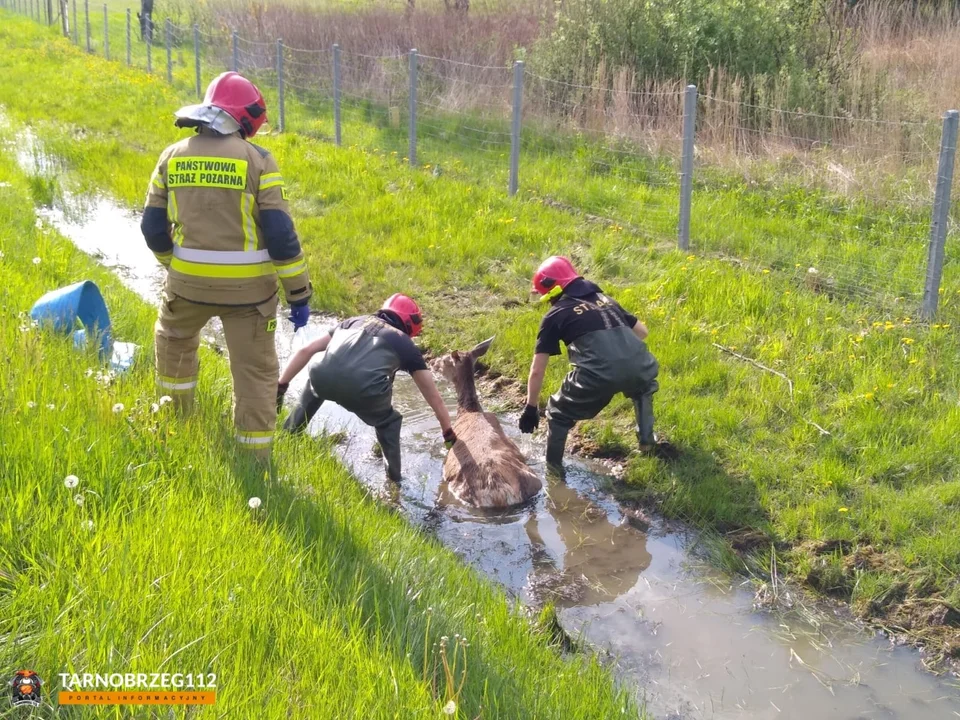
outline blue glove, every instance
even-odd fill
[[[305,326],[308,322],[310,315],[310,311],[309,304],[305,302],[300,304],[290,306],[290,313],[289,318],[293,323],[295,331]]]

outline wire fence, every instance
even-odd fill
[[[393,155],[405,162],[471,182],[499,183],[507,193],[566,209],[659,246],[675,245],[684,251],[723,255],[763,270],[791,275],[799,285],[837,300],[873,305],[888,313],[931,319],[956,315],[960,289],[956,231],[947,225],[957,214],[951,197],[958,114],[951,110],[940,119],[894,121],[812,113],[744,102],[734,91],[718,97],[678,83],[641,84],[626,71],[598,75],[589,86],[540,75],[517,62],[510,66],[472,64],[410,51],[372,55],[336,45],[326,49],[288,47],[279,39],[245,38],[229,28],[189,26],[119,13],[85,0],[0,0],[1,7],[59,27],[65,36],[88,51],[159,75],[200,97],[210,76],[231,69],[253,78],[267,97],[272,128]]]

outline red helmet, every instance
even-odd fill
[[[236,72],[225,72],[218,76],[209,84],[202,105],[220,108],[240,124],[242,135],[247,138],[254,136],[266,120],[266,107],[264,99],[256,85]]]
[[[551,256],[541,263],[533,277],[533,290],[544,296],[557,294],[574,280],[580,277],[573,265],[567,258],[560,256]]]
[[[415,337],[422,331],[422,316],[419,308],[416,302],[408,296],[398,293],[396,293],[386,300],[381,309],[391,312],[399,318],[407,334],[411,337]]]

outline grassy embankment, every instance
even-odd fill
[[[569,252],[651,326],[650,346],[662,364],[659,427],[685,450],[682,460],[671,465],[638,458],[630,461],[623,493],[657,503],[665,512],[734,536],[755,551],[754,567],[776,542],[780,567],[823,591],[851,601],[860,612],[898,626],[913,622],[919,636],[956,651],[957,628],[944,625],[940,600],[960,605],[960,528],[957,438],[960,346],[954,328],[920,324],[907,311],[894,314],[797,285],[793,264],[762,269],[668,250],[669,216],[644,239],[614,224],[590,222],[538,203],[507,199],[500,186],[473,174],[481,164],[435,177],[429,169],[409,169],[389,149],[390,134],[369,123],[366,138],[380,153],[337,148],[302,134],[263,136],[286,174],[317,287],[316,308],[341,313],[367,308],[395,289],[421,297],[429,318],[424,340],[432,349],[462,346],[496,332],[492,363],[497,372],[523,378],[541,309],[523,303],[531,271],[542,255]],[[64,156],[83,181],[136,207],[159,149],[179,137],[168,114],[192,93],[88,57],[24,24],[3,25],[0,41],[11,50],[0,61],[11,116],[33,123],[51,151]],[[771,217],[772,193],[730,184],[699,188],[696,202],[719,234],[731,232],[746,250],[761,253],[772,233],[798,252],[814,239],[871,261],[897,281],[897,258],[909,254],[879,231],[868,249],[854,245],[862,215],[796,189]],[[674,207],[675,190],[592,173],[589,153],[570,156],[541,154],[523,165],[525,188],[544,186],[642,216],[648,208]],[[589,431],[606,446],[629,448],[629,408],[621,401]],[[717,342],[786,375],[785,379],[719,352]],[[557,386],[564,363],[554,362],[546,387]],[[947,300],[956,292],[956,273],[947,276]],[[441,149],[439,134],[422,161]],[[13,91],[29,80],[30,96]]]
[[[9,153],[0,160],[0,334],[5,360],[0,376],[0,485],[6,506],[0,524],[0,667],[5,678],[24,665],[39,671],[53,694],[59,672],[216,672],[219,704],[190,717],[445,717],[440,708],[456,695],[459,717],[609,718],[631,710],[604,670],[588,659],[562,660],[547,638],[511,609],[505,597],[446,550],[419,535],[402,518],[370,501],[322,442],[281,442],[277,481],[266,481],[236,458],[223,419],[229,416],[229,378],[222,360],[205,353],[198,414],[183,424],[158,403],[149,362],[110,383],[99,376],[97,358],[77,353],[69,342],[34,329],[25,314],[42,291],[91,278],[104,290],[118,337],[149,347],[155,310],[135,297],[110,274],[57,235],[36,226],[30,206],[48,196],[49,187],[22,174]],[[111,81],[145,102],[157,87],[134,76],[106,72],[101,62],[68,54],[44,41],[16,55],[30,64],[65,60],[63,80],[82,67],[90,82]],[[85,717],[146,717],[144,709],[87,711]],[[103,102],[97,124],[115,129],[105,96],[97,92]],[[446,684],[439,645],[454,668],[452,684]],[[258,510],[247,506],[251,496],[263,500]],[[64,486],[68,475],[79,478],[75,488]],[[114,159],[131,157],[128,145]],[[34,32],[25,22],[16,31]]]

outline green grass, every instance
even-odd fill
[[[698,190],[694,218],[752,262],[670,250],[675,189],[626,181],[624,173],[660,166],[650,159],[612,175],[590,174],[599,151],[580,139],[556,152],[546,145],[522,163],[522,197],[505,197],[501,157],[425,137],[418,170],[402,163],[402,136],[381,123],[382,109],[360,107],[345,126],[345,148],[337,149],[319,137],[332,135],[328,117],[302,117],[301,133],[267,134],[260,141],[276,155],[292,190],[294,212],[313,273],[315,308],[337,313],[363,311],[398,289],[416,295],[426,307],[425,344],[435,352],[497,335],[490,360],[501,373],[524,379],[542,308],[525,303],[530,274],[541,257],[557,251],[570,255],[651,326],[650,346],[663,368],[657,406],[659,428],[684,449],[677,464],[631,458],[624,493],[656,504],[665,512],[721,532],[752,528],[793,549],[782,568],[805,576],[813,557],[806,541],[843,540],[881,550],[890,563],[855,570],[845,597],[857,603],[902,570],[930,580],[916,585],[960,603],[960,529],[957,430],[960,414],[960,347],[955,326],[918,324],[912,307],[874,303],[843,292],[813,292],[798,280],[795,258],[816,242],[869,263],[869,271],[900,287],[916,275],[914,246],[877,230],[866,249],[855,244],[861,222],[884,208],[839,207],[832,196],[785,180],[782,198],[764,184],[735,183],[717,169]],[[2,22],[0,44],[11,51],[0,56],[0,84],[13,119],[32,123],[51,151],[63,157],[88,189],[106,190],[130,206],[139,206],[158,151],[183,135],[171,125],[172,110],[192,97],[189,84],[174,85],[88,56],[25,22]],[[622,400],[585,429],[608,444],[629,443],[629,406]],[[536,201],[547,194],[618,218],[658,218],[638,234],[618,222],[596,221]],[[948,325],[955,314],[958,276],[949,264],[943,314]],[[793,383],[719,351],[716,342],[783,374]],[[552,363],[545,390],[555,389],[566,367]],[[910,208],[887,207],[887,217],[912,219]],[[438,178],[428,166],[440,161],[445,170]],[[17,92],[29,81],[31,94]]]
[[[455,692],[435,669],[441,635],[450,638],[446,656],[467,667],[458,717],[609,718],[631,708],[604,670],[586,658],[562,659],[545,632],[535,629],[502,594],[435,542],[423,537],[399,516],[369,499],[321,441],[284,439],[279,443],[277,477],[268,479],[237,457],[222,418],[229,417],[229,377],[224,363],[211,352],[204,355],[198,414],[181,423],[168,406],[158,407],[150,361],[109,383],[99,378],[97,357],[74,351],[71,342],[34,328],[26,314],[41,292],[89,277],[103,289],[119,338],[139,343],[148,354],[155,312],[64,239],[33,224],[31,184],[7,157],[0,159],[0,272],[0,337],[6,358],[0,371],[0,484],[6,507],[0,521],[0,670],[5,677],[22,665],[38,670],[53,692],[59,672],[216,672],[220,696],[216,708],[189,717],[445,717],[439,710]],[[147,716],[103,710],[96,717]],[[80,478],[75,490],[64,486],[67,474]],[[259,510],[247,507],[251,496],[263,499]]]

